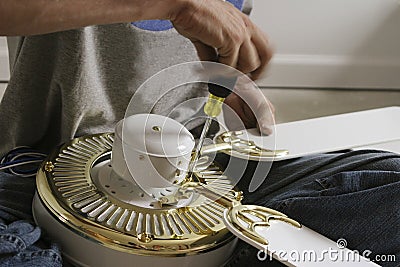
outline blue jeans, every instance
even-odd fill
[[[2,172],[0,172],[0,266],[39,266],[43,267],[58,266],[62,266],[62,261],[58,247],[50,242],[42,235],[39,227],[35,225],[32,218],[31,205],[35,189],[35,180],[31,178],[23,178]]]
[[[267,206],[281,211],[305,225],[334,240],[345,237],[349,248],[361,251],[368,249],[375,255],[396,255],[397,262],[377,262],[384,266],[400,266],[400,155],[377,151],[354,151],[345,153],[336,153],[317,155],[274,163],[270,172],[261,187],[251,194],[245,190],[258,163],[250,162],[239,185],[245,194],[244,202]],[[62,266],[59,249],[42,235],[39,228],[32,223],[31,203],[35,189],[35,180],[28,178],[21,178],[0,172],[0,266]],[[277,261],[267,262],[258,260],[257,255],[258,251],[241,241],[227,266],[284,266]],[[219,155],[218,160],[222,164],[230,160],[227,156]]]
[[[263,184],[254,193],[245,192],[245,202],[269,207],[280,211],[297,220],[306,226],[326,236],[335,241],[341,238],[346,239],[348,248],[361,252],[368,250],[373,253],[368,257],[372,260],[394,255],[395,262],[391,256],[390,261],[380,261],[375,263],[384,266],[400,266],[400,155],[391,153],[371,150],[372,151],[357,151],[316,155],[280,162],[275,162]],[[285,266],[275,261],[267,263],[258,259],[257,255],[258,251],[241,241],[227,266]],[[257,164],[251,162],[238,186],[242,189],[246,189],[252,174]],[[223,163],[229,159],[221,159]]]

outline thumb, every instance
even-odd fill
[[[268,104],[264,105],[259,109],[258,110],[256,115],[258,128],[261,133],[266,135],[270,135],[273,133],[273,129],[275,124],[274,111],[274,107],[269,101]]]

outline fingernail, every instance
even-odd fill
[[[267,135],[271,135],[273,132],[273,130],[271,126],[267,124],[262,124],[261,126],[261,130],[263,134]]]

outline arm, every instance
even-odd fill
[[[92,25],[126,22],[149,19],[167,19],[170,15],[172,8],[179,2],[172,0],[88,0],[84,1],[80,0],[0,0],[0,35],[30,35],[41,34],[72,29]]]
[[[229,3],[218,0],[84,0],[0,0],[0,35],[27,35],[40,34],[77,28],[85,26],[154,19],[167,19],[171,21],[178,32],[192,41],[195,46],[201,60],[217,60],[222,63],[233,67],[249,75],[254,79],[258,78],[265,68],[272,55],[266,36],[248,17]]]

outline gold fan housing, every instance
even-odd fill
[[[158,206],[153,203],[151,197],[143,193],[138,186],[119,178],[112,170],[110,162],[113,139],[113,133],[106,133],[77,138],[65,144],[51,154],[42,165],[37,174],[37,192],[33,205],[35,221],[60,245],[65,257],[75,265],[84,266],[135,266],[141,264],[160,264],[166,266],[188,265],[193,266],[221,266],[230,256],[233,251],[236,241],[223,222],[224,207],[216,202],[211,202],[203,196],[199,196],[193,203],[184,207]],[[197,175],[207,185],[215,191],[219,191],[236,202],[238,195],[230,181],[219,167],[214,163],[198,171]]]

